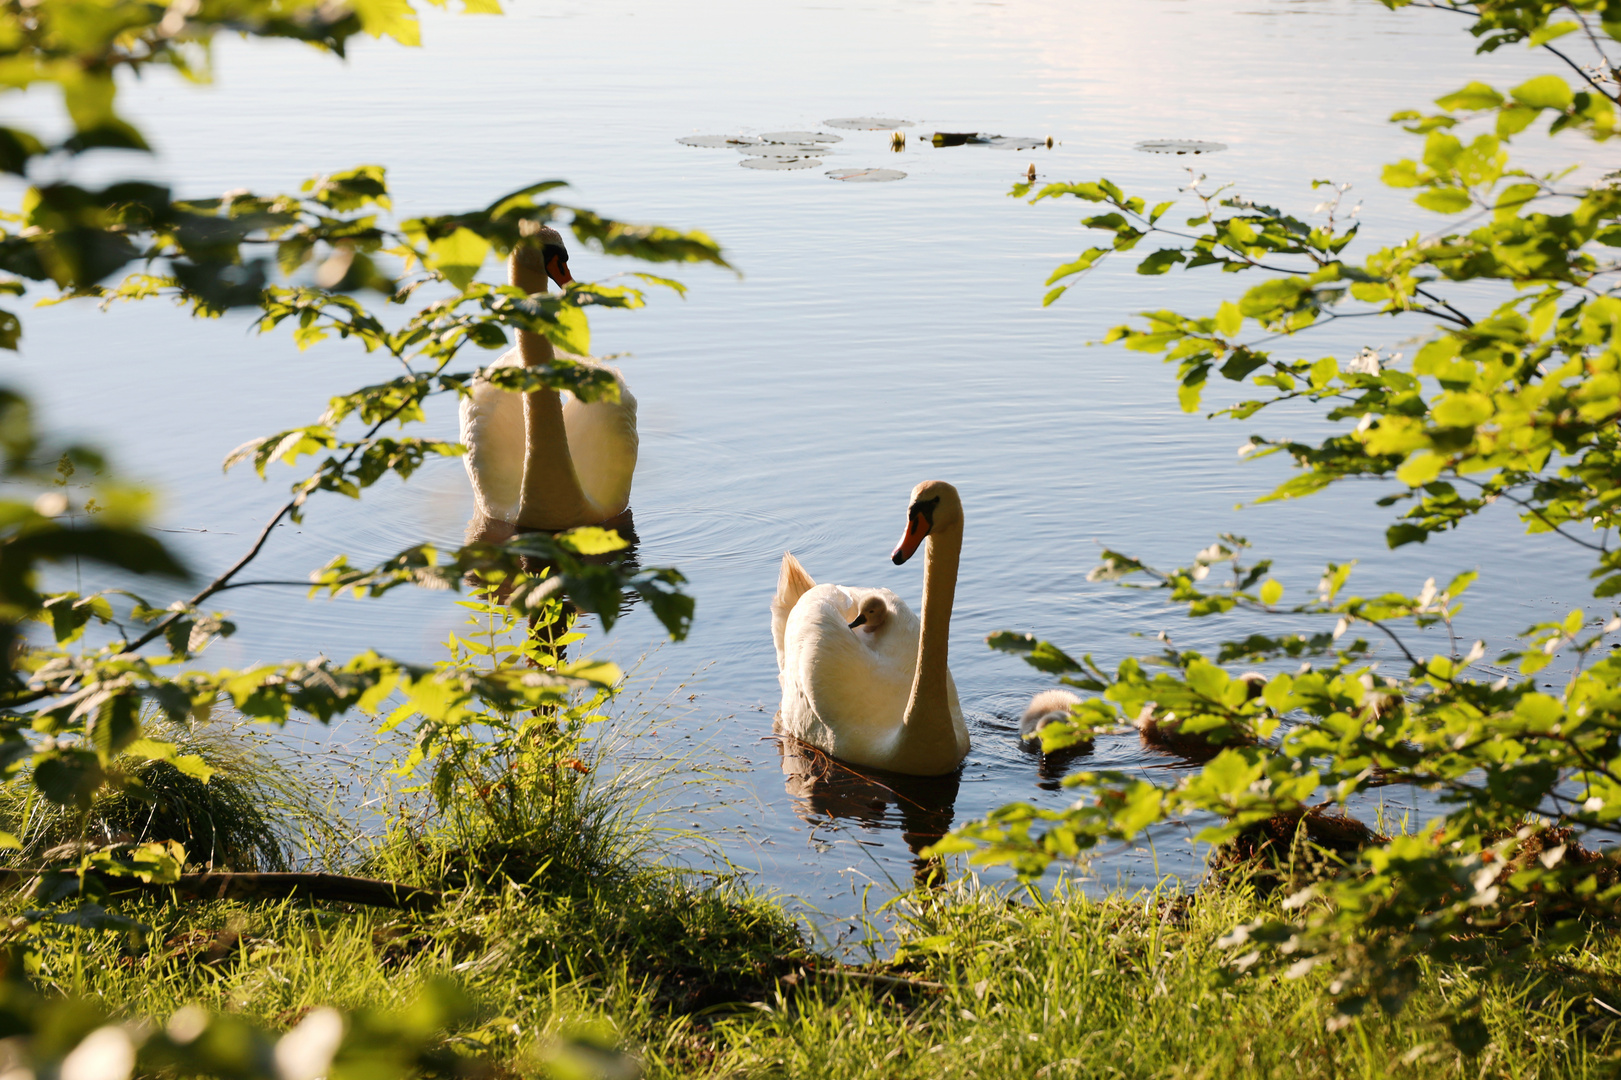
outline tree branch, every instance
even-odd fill
[[[299,898],[426,912],[441,908],[444,899],[440,892],[377,879],[321,873],[289,873],[211,872],[182,875],[175,884],[146,883],[137,878],[109,875],[90,870],[83,876],[95,879],[112,894],[175,892],[186,898],[200,900],[276,900]],[[32,888],[47,872],[73,873],[48,869],[0,868],[0,889]]]

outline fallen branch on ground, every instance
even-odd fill
[[[109,875],[87,870],[84,876],[94,879],[112,895],[171,891],[191,899],[281,900],[294,897],[414,911],[433,911],[443,905],[440,892],[377,879],[320,873],[209,872],[183,875],[173,884],[148,883],[135,878]],[[74,875],[75,871],[50,868],[33,869],[0,868],[0,890],[31,888],[47,873]]]

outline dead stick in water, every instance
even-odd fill
[[[270,872],[209,872],[183,875],[173,884],[148,883],[133,878],[88,871],[85,876],[94,878],[112,894],[147,893],[170,890],[192,899],[286,899],[292,897],[423,912],[439,909],[443,900],[439,892],[382,880],[322,873]],[[0,868],[0,889],[24,888],[47,872],[75,875],[73,870]]]

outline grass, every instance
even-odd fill
[[[726,883],[702,885],[658,869],[640,869],[598,887],[555,892],[539,885],[468,891],[433,917],[297,906],[153,905],[128,910],[153,928],[144,944],[97,937],[48,952],[38,979],[53,990],[96,997],[130,1015],[166,1017],[188,1002],[238,1013],[273,1027],[288,1027],[313,1005],[400,1007],[434,976],[455,978],[480,1005],[480,1021],[450,1035],[452,1045],[495,1062],[520,1063],[533,1044],[592,1025],[641,1059],[649,1077],[916,1077],[1289,1076],[1614,1076],[1617,1064],[1607,1013],[1593,999],[1614,1003],[1621,958],[1615,942],[1595,940],[1568,968],[1527,971],[1518,981],[1477,984],[1463,973],[1435,971],[1399,1019],[1370,1016],[1339,1032],[1327,1032],[1322,979],[1283,980],[1263,973],[1226,986],[1217,974],[1215,938],[1254,909],[1251,899],[1233,890],[1186,897],[1089,899],[1074,891],[1040,903],[1018,902],[965,882],[910,901],[900,964],[884,970],[927,985],[908,992],[847,977],[805,950],[798,930],[777,905]],[[1451,1003],[1481,994],[1493,1045],[1472,1059],[1452,1048],[1434,1018]]]
[[[22,866],[77,857],[78,849],[151,841],[179,841],[186,847],[189,862],[199,868],[248,871],[281,871],[341,843],[343,836],[309,776],[269,753],[270,736],[239,723],[208,721],[178,724],[153,716],[143,719],[143,730],[149,739],[172,743],[177,754],[201,756],[215,772],[206,784],[165,761],[133,757],[119,759],[120,769],[136,782],[125,790],[103,787],[85,810],[40,799],[31,783],[0,785],[0,828],[20,839],[22,849],[9,856]]]
[[[895,901],[900,927],[868,979],[817,954],[781,905],[724,876],[693,874],[657,864],[658,834],[642,812],[659,778],[576,768],[554,755],[502,776],[464,777],[466,794],[446,813],[404,812],[340,868],[451,888],[447,907],[428,915],[302,903],[131,903],[120,908],[148,928],[130,936],[36,926],[37,982],[48,991],[95,998],[124,1015],[162,1020],[192,1003],[285,1030],[314,1005],[398,1009],[432,978],[455,979],[477,1003],[477,1020],[445,1035],[450,1049],[489,1063],[492,1077],[536,1075],[534,1047],[585,1030],[635,1055],[647,1077],[883,1078],[1080,1077],[1614,1076],[1621,1061],[1621,1026],[1621,941],[1597,934],[1562,965],[1525,969],[1518,978],[1481,981],[1457,969],[1431,971],[1399,1018],[1370,1014],[1338,1032],[1327,1030],[1326,971],[1291,981],[1257,969],[1231,982],[1220,974],[1219,936],[1275,902],[1239,882],[1183,894],[1089,897],[1078,889],[1011,897],[966,879]],[[1450,1046],[1441,1016],[1478,995],[1492,1042],[1472,1058]],[[291,789],[253,829],[291,836],[314,797]],[[27,904],[15,895],[0,901],[0,919],[18,914]],[[221,801],[207,835],[219,835],[219,817],[241,803]],[[230,757],[229,740],[194,750]],[[145,807],[152,822],[166,818],[160,801]]]

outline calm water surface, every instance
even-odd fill
[[[1240,628],[1187,621],[1153,596],[1084,581],[1101,541],[1164,564],[1183,561],[1223,530],[1247,534],[1296,597],[1311,589],[1324,561],[1362,557],[1358,590],[1416,589],[1427,575],[1483,570],[1464,632],[1496,642],[1583,599],[1585,562],[1572,550],[1525,540],[1507,513],[1392,558],[1370,488],[1238,511],[1284,475],[1273,462],[1242,465],[1234,452],[1252,430],[1312,434],[1309,418],[1211,423],[1177,411],[1171,374],[1154,360],[1086,343],[1137,309],[1211,310],[1242,283],[1213,273],[1138,277],[1127,262],[1105,264],[1052,309],[1039,307],[1046,273],[1092,241],[1076,226],[1082,204],[1028,206],[1005,195],[1032,162],[1043,179],[1111,178],[1152,200],[1173,197],[1191,165],[1251,197],[1307,215],[1321,198],[1311,179],[1348,180],[1378,243],[1439,225],[1376,181],[1380,164],[1416,151],[1416,141],[1382,119],[1476,78],[1508,85],[1545,67],[1519,49],[1477,59],[1456,20],[1354,0],[1130,0],[676,5],[607,0],[516,4],[505,19],[426,16],[423,50],[366,44],[347,66],[299,47],[223,45],[217,86],[200,91],[157,76],[129,87],[129,106],[162,151],[139,168],[197,196],[241,186],[286,190],[317,171],[384,161],[402,214],[467,208],[540,178],[567,178],[582,206],[711,232],[744,276],[688,269],[689,298],[595,318],[595,351],[617,354],[641,404],[642,455],[633,503],[644,565],[676,565],[690,576],[699,614],[690,639],[670,646],[640,609],[594,647],[642,675],[624,701],[651,732],[626,752],[723,766],[675,791],[670,823],[702,833],[761,883],[831,913],[852,911],[864,884],[911,879],[909,842],[1017,798],[1055,807],[1070,801],[1014,743],[1016,716],[1042,677],[981,644],[991,630],[1030,630],[1110,664],[1151,644],[1131,635],[1169,630],[1179,645],[1206,646]],[[98,315],[88,306],[38,311],[11,374],[40,398],[52,422],[98,442],[164,492],[163,524],[203,572],[228,564],[283,497],[287,475],[219,474],[222,456],[247,438],[314,420],[329,395],[393,373],[346,342],[297,353],[285,335],[253,337],[240,317],[202,324],[152,304]],[[934,476],[958,485],[968,515],[951,659],[975,743],[959,783],[903,789],[807,782],[768,737],[778,692],[767,610],[781,553],[792,548],[817,580],[890,587],[917,603],[922,564],[890,565],[911,486]],[[209,652],[214,663],[234,665],[372,648],[426,661],[461,618],[447,594],[397,593],[382,601],[306,602],[298,590],[243,590],[228,597],[243,632]],[[263,575],[300,577],[341,551],[363,564],[423,538],[457,541],[472,504],[460,463],[447,462],[353,502],[316,502],[302,527],[285,526],[262,562]],[[890,153],[887,132],[847,132],[821,168],[788,173],[743,169],[735,152],[677,145],[680,135],[817,129],[823,119],[858,114],[915,120],[906,153]],[[1168,829],[1148,848],[1108,853],[1092,869],[1105,883],[1198,873],[1189,829]],[[1361,322],[1321,333],[1304,347],[1345,356],[1365,344],[1395,347],[1422,328]],[[917,137],[938,130],[1054,137],[1052,150],[933,149]],[[1123,736],[1101,739],[1090,764],[1164,769],[1176,765]],[[1133,151],[1146,138],[1216,139],[1230,149],[1198,159]],[[824,170],[876,166],[907,171],[895,184],[838,184]],[[631,269],[582,250],[571,264],[581,280]],[[353,723],[331,739],[383,758]],[[454,438],[453,405],[443,401],[432,431]],[[104,175],[129,173],[129,161],[103,161]]]

